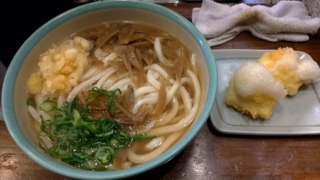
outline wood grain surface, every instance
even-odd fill
[[[214,129],[209,119],[194,140],[177,156],[167,163],[153,170],[130,179],[184,179],[190,180],[243,179],[272,180],[281,179],[320,179],[320,141],[319,136],[270,137],[260,136],[227,135],[220,133]],[[23,153],[10,136],[4,122],[0,121],[0,180],[23,179],[23,180],[32,179],[44,179],[48,180],[65,179],[71,179],[66,177],[56,174],[45,169],[34,162]],[[232,40],[224,44],[211,48],[214,49],[274,49],[287,46],[293,48],[298,51],[303,51],[311,55],[313,59],[320,63],[320,30],[316,35],[310,36],[310,41],[301,43],[285,42],[274,43],[255,38],[249,33],[244,32]],[[190,20],[192,8],[201,6],[201,3],[180,3],[176,4],[161,4],[181,14]]]

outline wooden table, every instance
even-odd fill
[[[201,180],[224,179],[256,179],[260,180],[267,179],[320,179],[320,141],[319,136],[287,137],[265,137],[234,135],[228,135],[222,134],[215,130],[209,119],[194,140],[176,157],[169,162],[158,168],[131,179],[138,179],[142,178],[151,179],[180,179]],[[50,179],[54,180],[59,179],[70,179],[49,171],[40,166],[27,157],[18,147],[12,139],[6,127],[4,122],[0,121],[0,179]],[[299,43],[285,42],[280,42],[274,43],[258,39],[254,37],[249,33],[242,33],[232,40],[224,44],[211,48],[214,49],[274,49],[287,46],[294,48],[296,50],[303,51],[311,55],[320,64],[320,30],[316,35],[312,36],[308,42]],[[176,4],[161,4],[181,14],[190,20],[191,12],[193,7],[200,7],[202,3],[180,3]]]

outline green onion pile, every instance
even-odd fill
[[[112,114],[116,108],[114,101],[117,92],[121,93],[120,89],[113,91],[108,91],[96,88],[89,91],[89,95],[84,106],[76,99],[70,102],[65,102],[61,108],[55,108],[56,104],[52,101],[44,101],[40,107],[45,111],[49,110],[52,115],[51,119],[46,121],[42,120],[41,131],[50,138],[53,143],[52,147],[46,148],[41,146],[47,154],[54,158],[58,159],[73,166],[83,169],[100,171],[101,170],[108,170],[107,168],[112,164],[115,153],[132,142],[133,141],[151,139],[154,137],[146,137],[142,134],[137,134],[132,136],[116,121],[105,118],[93,119],[89,118],[87,111],[88,102],[92,99],[100,95],[108,96],[110,100],[109,105],[109,111],[110,109]]]

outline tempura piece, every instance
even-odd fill
[[[280,48],[275,51],[264,53],[257,61],[266,67],[273,75],[276,80],[283,84],[288,94],[292,96],[296,94],[299,88],[302,84],[306,84],[313,83],[314,80],[320,76],[320,70],[318,64],[312,60],[308,59],[300,60],[297,53],[291,48]]]
[[[40,91],[44,94],[49,94],[55,96],[63,94],[68,94],[79,82],[83,74],[87,67],[89,62],[88,57],[88,52],[93,46],[91,42],[81,37],[77,36],[72,39],[67,40],[58,46],[52,45],[54,46],[44,53],[40,55],[38,64],[39,68],[39,72],[31,75],[28,80],[28,89],[31,94],[36,94]],[[40,80],[40,76],[42,77]]]
[[[287,94],[287,93],[282,84],[275,80],[270,71],[258,62],[245,62],[242,66],[238,68],[234,75],[231,79],[229,83],[229,88],[226,94],[225,99],[226,104],[233,107],[239,111],[246,114],[250,114],[254,118],[262,118],[266,119],[271,117],[273,109],[279,99],[284,98]]]

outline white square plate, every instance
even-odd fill
[[[210,119],[217,130],[223,133],[234,134],[261,135],[303,135],[320,134],[320,103],[319,99],[320,91],[320,84],[318,83],[304,87],[301,87],[296,95],[292,97],[287,97],[283,99],[279,100],[273,111],[271,118],[264,120],[254,120],[248,116],[242,114],[225,104],[224,97],[227,90],[229,81],[238,67],[239,67],[246,61],[254,61],[260,57],[264,53],[272,50],[213,50],[213,53],[216,60],[218,75],[218,86],[216,100],[210,115]],[[303,52],[298,52],[300,59],[307,58],[312,59],[309,55]]]

